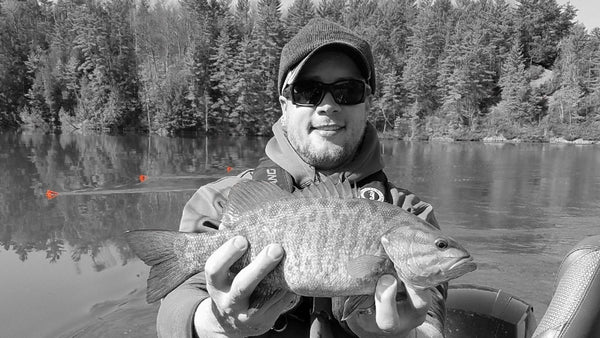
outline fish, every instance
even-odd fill
[[[269,182],[246,180],[231,187],[218,232],[192,233],[163,230],[133,230],[125,233],[125,238],[135,254],[151,268],[147,283],[147,302],[152,303],[162,298],[191,276],[203,271],[207,258],[219,247],[232,237],[240,235],[245,237],[249,243],[247,251],[229,270],[235,274],[252,261],[262,249],[271,243],[278,243],[284,248],[284,256],[280,263],[258,284],[251,297],[251,307],[257,308],[277,292],[288,291],[308,297],[352,297],[355,302],[344,307],[344,319],[352,315],[364,298],[373,296],[379,276],[389,273],[414,289],[431,288],[475,270],[476,264],[469,252],[455,240],[419,217],[395,205],[378,201],[360,198],[356,188],[347,181],[327,179],[291,193]]]

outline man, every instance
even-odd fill
[[[348,29],[323,19],[313,19],[284,46],[281,57],[278,83],[282,116],[273,127],[274,136],[269,142],[265,150],[267,156],[254,171],[246,172],[236,177],[227,177],[199,189],[185,206],[180,226],[181,231],[216,231],[231,186],[245,179],[268,180],[289,191],[304,188],[329,176],[340,177],[358,186],[362,197],[393,203],[411,211],[437,227],[431,206],[421,201],[409,192],[393,187],[384,175],[376,129],[366,121],[376,85],[373,59],[369,44]],[[157,322],[159,337],[239,337],[263,335],[269,337],[313,337],[439,337],[443,334],[445,288],[418,291],[407,288],[390,275],[383,275],[378,282],[373,300],[361,306],[362,310],[345,321],[340,320],[340,307],[345,299],[301,298],[292,293],[276,295],[257,311],[248,311],[250,295],[256,286],[280,261],[284,255],[282,247],[276,243],[271,244],[259,254],[253,262],[233,277],[228,269],[249,248],[246,239],[240,236],[231,239],[212,254],[205,265],[205,271],[191,278],[162,300]]]

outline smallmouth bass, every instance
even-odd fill
[[[417,216],[395,205],[361,198],[348,182],[334,182],[328,179],[292,194],[271,183],[258,181],[242,181],[231,188],[221,222],[220,231],[207,233],[186,233],[174,231],[136,230],[126,233],[126,239],[133,250],[151,269],[148,280],[147,301],[151,303],[162,298],[192,275],[204,270],[206,259],[227,240],[237,235],[245,236],[249,244],[247,252],[230,268],[236,274],[270,243],[279,243],[286,252],[282,261],[255,289],[251,303],[256,307],[275,293],[289,290],[301,296],[316,297],[370,296],[374,294],[377,281],[382,274],[391,274],[413,288],[422,289],[434,287],[476,269],[476,265],[470,255],[460,244]],[[345,318],[357,308],[355,303],[351,309],[344,309]]]

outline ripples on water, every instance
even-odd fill
[[[0,141],[0,264],[8,274],[3,274],[3,286],[0,290],[0,318],[14,318],[0,327],[0,337],[119,336],[143,337],[155,334],[154,322],[158,305],[147,305],[143,299],[148,268],[135,258],[120,235],[126,230],[142,228],[176,229],[183,206],[196,188],[226,174],[227,167],[233,168],[232,174],[254,167],[263,153],[266,138],[183,138],[56,135],[1,133]],[[437,217],[444,230],[464,243],[479,263],[479,270],[461,278],[458,282],[482,284],[503,289],[533,304],[539,320],[550,300],[555,276],[562,256],[578,241],[588,235],[597,234],[600,187],[600,159],[598,147],[567,145],[488,145],[476,143],[413,143],[384,141],[383,148],[386,170],[391,181],[414,192],[434,205]],[[44,194],[49,189],[59,192],[59,196],[49,201]],[[143,183],[138,179],[141,174],[148,176]]]

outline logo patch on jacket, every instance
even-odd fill
[[[384,193],[377,189],[372,187],[364,187],[360,189],[360,193],[359,194],[361,198],[377,201],[384,202],[385,198],[385,197]]]

